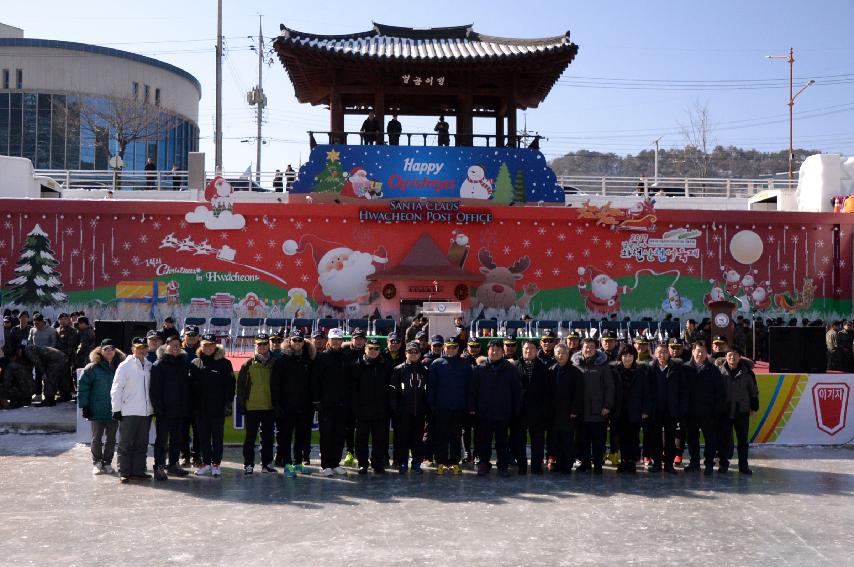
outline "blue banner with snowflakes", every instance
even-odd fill
[[[318,145],[312,151],[309,161],[302,166],[291,193],[335,194],[343,200],[358,199],[454,198],[482,200],[489,203],[506,205],[515,202],[563,202],[564,192],[540,151],[524,148],[394,146],[356,145]]]

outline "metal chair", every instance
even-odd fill
[[[315,324],[315,320],[307,318],[295,318],[291,320],[290,327],[291,330],[297,329],[301,330],[305,333],[311,333],[314,328]]]
[[[510,331],[514,331],[517,337],[522,336],[520,330],[525,332],[524,336],[527,336],[529,332],[528,325],[526,321],[518,320],[508,320],[499,322],[499,327],[503,330],[505,334]]]
[[[498,322],[494,320],[482,319],[484,320],[478,320],[474,322],[475,328],[475,338],[493,336],[497,336]]]
[[[338,328],[343,327],[343,320],[336,318],[321,318],[316,321],[315,326],[315,331],[319,330],[325,333],[329,330],[333,328]]]
[[[196,326],[200,329],[200,332],[204,332],[204,328],[207,322],[207,318],[197,317],[186,317],[184,321],[184,327],[191,325]]]
[[[372,334],[379,336],[386,336],[393,331],[397,331],[397,325],[396,321],[387,319],[375,319],[372,324]]]
[[[263,331],[269,334],[283,328],[287,329],[290,323],[291,319],[279,318],[265,318],[263,325]]]
[[[232,319],[227,317],[215,317],[210,319],[210,325],[207,332],[214,334],[215,336],[223,346],[227,353],[232,345],[232,332],[231,327],[232,323]]]
[[[240,318],[238,321],[238,327],[233,341],[234,351],[241,347],[239,353],[247,352],[246,343],[252,344],[255,336],[260,330],[263,320],[262,318]]]
[[[345,334],[351,334],[356,328],[360,328],[367,333],[368,331],[369,321],[365,318],[359,318],[357,319],[350,319],[346,320],[345,325]]]

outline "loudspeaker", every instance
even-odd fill
[[[769,371],[773,373],[824,373],[826,369],[826,358],[825,331],[823,327],[769,327]]]
[[[144,336],[148,331],[156,328],[156,321],[123,321],[97,320],[94,327],[96,337],[97,345],[104,339],[108,338],[113,340],[119,349],[129,355],[130,351],[132,339],[137,336]]]

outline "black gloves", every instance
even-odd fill
[[[92,415],[91,409],[88,407],[83,407],[82,410],[82,415],[84,419],[91,419]]]
[[[122,414],[119,410],[118,412],[113,412],[112,416],[114,420],[119,421],[123,420],[122,419]]]

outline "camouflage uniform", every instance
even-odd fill
[[[64,397],[69,396],[74,390],[75,379],[74,378],[74,366],[79,339],[77,330],[70,325],[58,327],[57,334],[56,349],[64,353],[66,360],[67,371],[66,376],[59,384],[60,395]]]
[[[60,381],[67,370],[66,359],[64,353],[52,347],[41,347],[29,345],[24,349],[26,357],[35,367],[37,371],[41,371],[43,375],[43,380],[44,398],[46,402],[54,400]]]
[[[31,370],[23,364],[16,362],[10,362],[3,371],[2,380],[0,380],[0,399],[9,401],[11,407],[19,407],[29,403],[33,394],[33,382]]]
[[[75,368],[83,368],[89,363],[89,355],[96,346],[96,338],[95,333],[92,327],[87,327],[86,329],[78,331],[78,345],[76,351],[75,362],[74,364]]]

